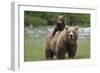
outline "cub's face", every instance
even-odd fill
[[[67,26],[65,27],[67,39],[69,42],[73,42],[77,40],[78,36],[78,26],[72,27]]]
[[[64,22],[65,18],[64,16],[58,16],[58,22],[60,23]]]

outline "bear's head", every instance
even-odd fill
[[[58,18],[57,22],[60,23],[61,23],[65,21],[65,17],[63,16],[58,16]]]
[[[74,43],[76,40],[77,42],[78,34],[78,26],[65,26],[64,32],[65,30],[65,35],[64,35],[67,42]]]

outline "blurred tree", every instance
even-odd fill
[[[29,11],[25,11],[24,14],[24,22],[25,26],[29,26],[31,24],[34,26],[39,26],[43,25],[41,26],[46,25],[54,25],[57,21],[57,17],[60,15],[64,15],[66,19],[66,23],[67,25],[71,25],[86,26],[90,26],[90,14],[78,13],[60,13],[56,12],[58,13],[54,12],[43,12]]]

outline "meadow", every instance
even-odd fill
[[[49,32],[53,30],[50,29],[53,27],[48,28],[50,27],[36,27],[38,28],[30,27],[32,28],[28,27],[24,29],[24,61],[28,62],[31,61],[42,61],[47,59],[45,59],[44,46],[44,42]],[[78,45],[77,52],[75,58],[76,59],[86,59],[90,58],[90,32],[89,28],[79,28],[79,32]],[[66,61],[68,58],[67,57],[67,53],[66,56]]]

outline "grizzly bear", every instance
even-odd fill
[[[70,58],[74,58],[75,54],[76,54],[77,46],[78,32],[78,28],[76,25],[75,27],[69,26],[65,26],[64,30],[62,31],[57,31],[54,37],[52,39],[52,35],[53,33],[52,32],[48,35],[45,43],[45,55],[46,59],[53,59],[54,55],[55,55],[57,59],[65,59],[65,56],[67,52],[68,54],[69,59]]]

